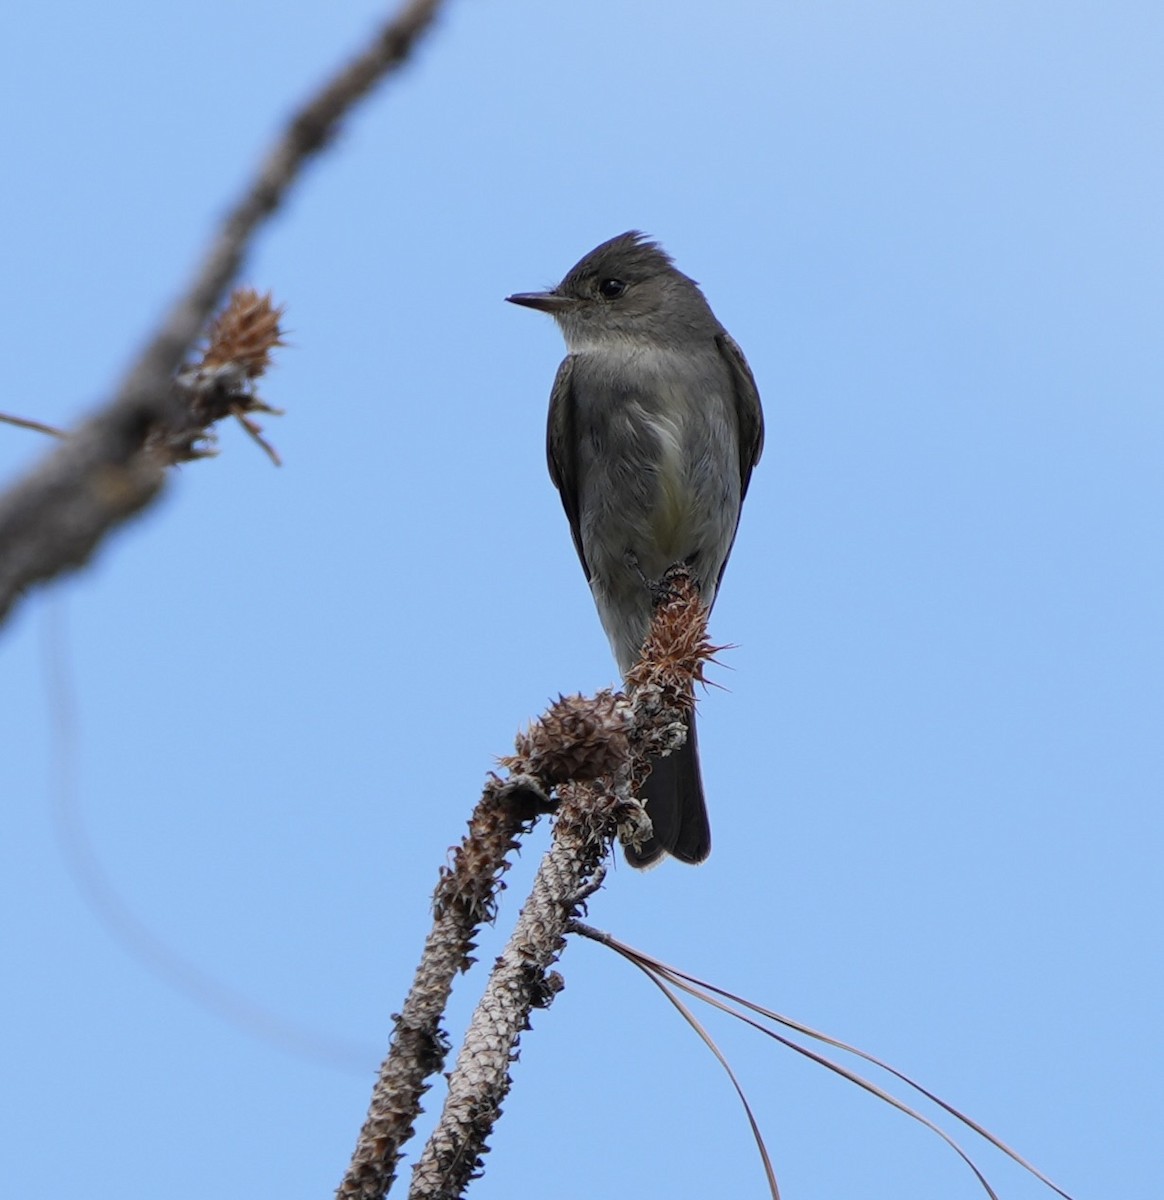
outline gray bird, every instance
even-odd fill
[[[569,350],[557,373],[550,400],[547,441],[549,471],[568,517],[573,539],[621,673],[625,675],[637,660],[652,617],[652,585],[674,564],[686,565],[711,608],[734,540],[744,496],[763,445],[763,417],[756,385],[743,353],[716,318],[696,283],[678,271],[660,246],[634,230],[607,241],[582,258],[552,291],[509,295],[508,301],[553,315]],[[643,793],[654,836],[638,851],[626,850],[631,865],[646,868],[667,853],[686,863],[701,863],[711,850],[693,717],[684,747],[654,762]]]

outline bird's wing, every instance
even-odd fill
[[[717,347],[728,369],[732,382],[739,438],[740,496],[741,507],[747,491],[753,469],[762,454],[764,436],[763,413],[756,383],[741,349],[725,331],[716,336]],[[720,570],[717,588],[721,582],[730,552],[730,545]],[[735,531],[731,537],[734,544]],[[737,511],[737,528],[739,516]]]
[[[742,351],[735,341],[725,331],[716,336],[717,347],[729,370],[733,383],[736,413],[739,433],[740,475],[741,485],[740,494],[741,504],[747,491],[752,471],[762,453],[764,437],[763,413],[755,380]]]
[[[547,425],[547,459],[551,480],[559,491],[578,555],[588,582],[591,576],[583,548],[579,518],[579,507],[577,450],[578,446],[575,428],[575,404],[572,385],[573,356],[567,356],[560,365],[552,388]]]

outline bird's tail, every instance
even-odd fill
[[[666,853],[686,863],[696,864],[705,860],[710,852],[710,832],[700,771],[694,716],[693,711],[687,718],[687,738],[682,747],[665,757],[652,760],[652,770],[643,788],[643,799],[653,827],[653,835],[638,851],[628,845],[625,850],[628,863],[637,868],[645,868],[653,865]]]

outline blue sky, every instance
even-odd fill
[[[281,471],[230,427],[219,459],[182,469],[161,504],[111,542],[88,572],[28,600],[0,636],[0,782],[7,822],[1,848],[4,1179],[13,1196],[63,1186],[104,1197],[326,1196],[339,1180],[426,929],[431,887],[495,757],[553,694],[608,685],[614,670],[543,461],[544,409],[562,346],[551,322],[501,301],[554,280],[596,242],[634,226],[660,237],[746,351],[765,400],[769,436],[713,620],[714,639],[735,644],[701,710],[701,745],[715,844],[705,867],[613,872],[590,918],[629,942],[886,1057],[986,1123],[1078,1197],[1150,1198],[1159,1192],[1162,849],[1164,316],[1164,10],[1152,3],[647,3],[455,2],[409,69],[368,104],[262,237],[243,277],[286,303],[292,344],[264,385]],[[371,3],[26,6],[0,16],[3,409],[67,424],[107,396],[290,106],[358,44],[383,10]],[[762,1196],[763,1178],[731,1087],[706,1051],[638,974],[596,946],[574,944],[562,959],[567,988],[529,1033],[477,1196]],[[980,1196],[953,1154],[901,1116],[753,1036],[712,1020],[753,1101],[787,1198]],[[84,836],[130,909],[161,943],[271,1016],[355,1046],[355,1064],[304,1058],[223,1021],[125,949],[82,892],[62,847]],[[480,958],[491,962],[546,842],[545,828],[528,843]],[[0,468],[13,478],[47,449],[34,435],[0,428]],[[986,1148],[979,1159],[1007,1200],[1048,1194]],[[448,1023],[458,1033],[485,976],[460,979]]]

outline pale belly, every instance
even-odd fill
[[[709,607],[734,536],[740,505],[739,461],[733,399],[714,376],[698,389],[677,386],[664,370],[620,377],[621,391],[612,397],[604,388],[601,402],[581,407],[580,431],[584,451],[580,464],[581,536],[596,603],[621,669],[625,672],[635,659],[651,618],[652,585],[675,563],[690,568]]]

